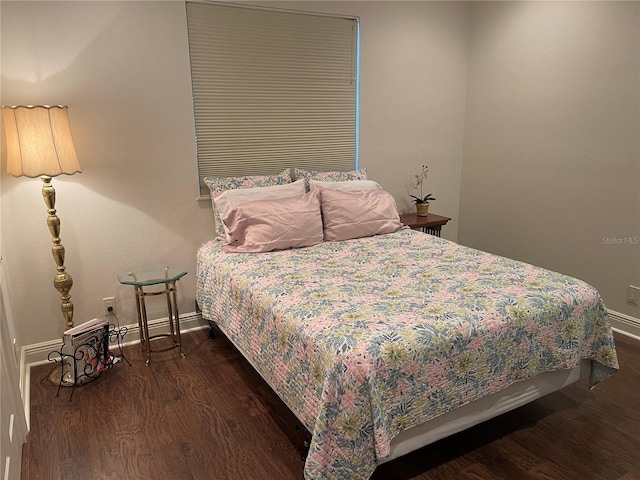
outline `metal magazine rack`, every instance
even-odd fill
[[[55,350],[49,353],[48,361],[58,363],[48,378],[58,386],[55,396],[59,396],[61,387],[71,387],[70,402],[76,387],[81,386],[97,378],[105,371],[110,369],[122,359],[130,366],[132,365],[123,353],[122,341],[128,330],[126,326],[117,326],[113,324],[103,323],[99,327],[78,333],[75,337],[65,333],[64,341],[59,350]],[[111,343],[115,345],[116,354],[110,347]]]

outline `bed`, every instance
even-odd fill
[[[447,240],[404,228],[394,228],[389,232],[258,253],[230,253],[225,241],[211,240],[198,249],[196,297],[204,318],[214,322],[239,350],[312,435],[304,470],[305,479],[368,479],[378,465],[547,394],[587,376],[591,387],[618,369],[614,342],[605,307],[597,291],[583,281],[524,263],[468,248]]]

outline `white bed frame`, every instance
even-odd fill
[[[544,396],[559,390],[581,379],[589,376],[591,361],[584,358],[574,369],[546,372],[529,379],[515,383],[500,391],[479,399],[433,419],[423,424],[418,425],[399,434],[391,442],[391,448],[389,457],[382,459],[380,463],[385,463],[441,439],[462,431],[480,423],[524,405]]]
[[[591,369],[591,361],[583,358],[578,365],[573,369],[545,372],[529,379],[518,382],[498,392],[481,398],[431,420],[402,432],[391,441],[390,455],[383,459],[379,460],[379,464],[385,463],[449,436],[467,429],[480,423],[517,408],[563,388],[579,380],[589,376]],[[256,372],[260,374],[251,361],[221,326],[213,321],[208,320],[218,328],[252,366]]]

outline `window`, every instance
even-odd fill
[[[357,163],[358,19],[208,3],[186,2],[200,188],[201,195],[209,192],[201,179],[206,176],[230,176],[274,174],[290,167],[320,170],[352,170]]]

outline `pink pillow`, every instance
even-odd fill
[[[319,192],[311,192],[303,194],[270,200],[257,200],[243,203],[220,215],[228,230],[228,242],[222,245],[225,252],[249,252],[256,253],[288,248],[309,246],[322,242],[323,234]]]
[[[349,191],[340,191],[327,189],[320,187],[322,213],[324,225],[324,241],[336,241],[394,232],[402,227],[394,198],[387,192],[383,190]]]
[[[216,197],[213,201],[222,221],[223,227],[228,240],[227,226],[224,223],[224,218],[227,212],[237,207],[241,204],[251,201],[266,200],[289,197],[306,193],[305,180],[299,180],[292,183],[280,185],[251,188],[233,189],[228,190]]]

